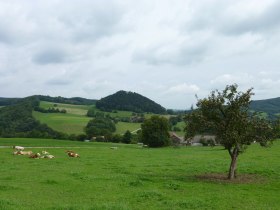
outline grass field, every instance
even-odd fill
[[[88,110],[90,106],[84,105],[77,105],[67,104],[55,103],[51,102],[41,101],[40,103],[40,107],[47,109],[50,108],[57,108],[61,110],[64,109],[68,112],[66,113],[72,114],[86,116]],[[56,106],[53,105],[56,104]]]
[[[136,130],[140,128],[141,128],[141,123],[132,123],[122,122],[118,122],[116,125],[116,132],[114,133],[120,134],[124,134],[128,129],[131,132]]]
[[[33,111],[33,116],[37,119],[42,123],[44,123],[55,130],[63,132],[69,134],[79,134],[84,133],[84,128],[87,124],[88,122],[91,118],[85,116],[73,114],[50,113],[44,113]]]
[[[184,130],[184,129],[186,126],[185,122],[183,120],[182,122],[178,122],[175,126],[181,129],[181,131],[176,131],[175,133],[180,136],[184,136],[185,135]]]
[[[54,107],[54,104],[58,105],[54,108],[66,109],[67,113],[66,114],[56,113],[43,113],[34,111],[33,116],[41,122],[46,124],[55,130],[63,132],[69,134],[79,134],[84,133],[84,128],[88,122],[91,118],[86,116],[87,111],[90,106],[82,105],[78,105],[64,104],[48,102],[42,101],[39,106],[46,109]],[[128,130],[133,131],[141,127],[139,123],[132,123],[120,122],[116,124],[116,129],[117,129],[115,133],[119,134],[123,134]],[[123,111],[117,111],[117,113],[104,112],[105,114],[109,114],[114,117],[130,117],[133,112]],[[96,112],[100,112],[100,110],[96,109]],[[151,116],[147,113],[147,117]]]
[[[219,147],[210,148],[206,147],[162,148],[158,149],[140,148],[135,145],[129,145],[105,143],[91,143],[55,140],[31,139],[0,139],[0,145],[47,146],[65,146],[65,148],[51,148],[46,150],[57,157],[53,159],[30,159],[24,156],[12,156],[12,148],[0,148],[0,158],[1,162],[0,175],[0,209],[29,209],[71,209],[76,210],[98,209],[102,210],[159,209],[167,210],[174,209],[252,209],[256,210],[271,209],[279,209],[280,178],[280,142],[275,142],[271,148],[262,148],[253,144],[245,153],[241,155],[238,164],[239,176],[246,174],[252,178],[250,182],[238,183],[231,183],[223,181],[213,181],[196,178],[197,176],[211,173],[218,174],[227,172],[229,164],[229,157],[226,151]],[[80,154],[81,158],[77,159],[72,159],[66,156],[63,150],[71,148]],[[110,146],[118,146],[118,150],[111,150]],[[32,148],[35,153],[43,149]]]

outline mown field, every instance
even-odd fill
[[[48,148],[47,151],[56,156],[56,159],[30,159],[24,156],[12,156],[12,148],[0,148],[0,159],[1,163],[0,172],[0,209],[71,209],[76,210],[98,209],[102,210],[111,209],[127,210],[134,209],[161,209],[165,210],[176,209],[260,209],[279,209],[280,203],[279,195],[280,191],[280,142],[275,142],[271,148],[262,148],[257,145],[252,145],[245,153],[241,155],[238,163],[239,175],[248,178],[232,183],[221,180],[212,180],[199,178],[199,176],[207,174],[225,174],[229,165],[229,157],[227,152],[220,147],[191,147],[175,148],[171,147],[158,149],[140,148],[136,145],[129,145],[106,143],[91,143],[56,140],[32,139],[0,139],[0,145],[45,146],[58,146],[64,148]],[[67,149],[72,149],[79,153],[81,158],[71,159],[63,152]],[[40,152],[43,148],[31,148],[35,152]],[[117,150],[110,149],[111,146],[118,146]]]

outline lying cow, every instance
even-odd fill
[[[67,153],[69,157],[80,157],[79,154],[78,154],[73,151],[68,151],[70,150],[66,151],[66,153]]]
[[[24,147],[20,146],[13,146],[13,150],[14,149],[18,151],[23,151],[24,149]]]
[[[13,155],[29,155],[29,156],[34,153],[31,151],[17,151],[13,153],[15,154]]]
[[[31,158],[37,159],[41,157],[40,153],[35,153],[37,154],[32,154],[28,157]]]
[[[42,158],[52,159],[56,157],[55,156],[48,154],[50,155],[46,155]]]

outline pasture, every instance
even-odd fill
[[[44,113],[33,111],[33,116],[42,123],[46,124],[53,129],[59,131],[63,132],[67,134],[80,134],[84,133],[84,128],[88,122],[91,118],[86,116],[87,110],[91,107],[84,105],[77,105],[65,104],[49,102],[42,101],[39,106],[46,109],[51,108],[65,109],[67,112],[66,114],[58,113]],[[133,131],[141,127],[141,123],[118,122],[116,125],[116,132],[114,133],[120,134],[124,134],[128,130],[132,132]],[[112,112],[104,112],[102,113],[111,115],[113,117],[130,117],[132,114],[132,112],[126,111],[117,111],[116,113]],[[150,118],[151,114],[147,114],[145,116]],[[96,109],[96,112],[103,112],[101,111]],[[56,104],[56,106],[53,105]]]
[[[141,148],[136,145],[130,145],[106,143],[77,142],[71,141],[35,139],[1,139],[0,141],[1,146],[21,145],[25,146],[60,147],[58,148],[27,148],[36,152],[46,150],[55,156],[55,159],[30,159],[25,156],[13,156],[11,148],[0,148],[0,159],[1,163],[0,174],[0,209],[84,209],[117,209],[121,210],[136,209],[179,209],[279,209],[280,203],[279,197],[280,189],[280,141],[275,142],[271,148],[262,148],[257,145],[249,146],[248,150],[240,156],[238,164],[239,174],[243,177],[245,173],[248,178],[234,183],[230,183],[222,180],[215,180],[198,178],[206,174],[225,174],[229,165],[229,157],[227,152],[220,147],[189,147],[175,148],[171,147],[155,149]],[[66,149],[71,149],[80,154],[81,158],[70,158],[64,153]],[[113,146],[117,146],[116,151],[109,148]]]
[[[82,105],[76,105],[56,103],[51,102],[41,101],[39,106],[46,109],[51,108],[65,109],[67,112],[66,114],[56,113],[44,113],[33,111],[33,116],[42,123],[46,124],[53,129],[59,131],[63,132],[67,134],[84,134],[84,128],[88,122],[91,118],[86,116],[87,110],[92,106]],[[128,130],[132,132],[140,128],[142,123],[118,122],[116,125],[116,134],[124,134]],[[128,111],[118,111],[116,112],[103,112],[105,114],[108,114],[113,117],[128,117],[132,116],[132,112]],[[184,122],[179,122],[176,126],[182,130],[176,133],[181,136],[185,136],[183,131],[185,126]],[[144,118],[149,118],[155,114],[146,113]],[[101,112],[101,111],[96,108],[96,112]],[[169,114],[164,116],[169,117]],[[56,104],[56,106],[53,105]]]
[[[44,113],[33,111],[32,115],[38,120],[42,123],[46,124],[53,129],[59,131],[69,134],[79,134],[84,133],[84,128],[87,124],[90,119],[89,117],[80,115],[73,114],[51,113]]]

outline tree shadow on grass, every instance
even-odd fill
[[[232,180],[229,180],[227,174],[223,173],[212,173],[208,174],[197,175],[194,177],[198,180],[203,181],[216,183],[241,184],[252,184],[256,183],[257,184],[261,184],[266,182],[266,179],[263,177],[258,175],[252,174],[241,174],[237,175],[237,177]]]

